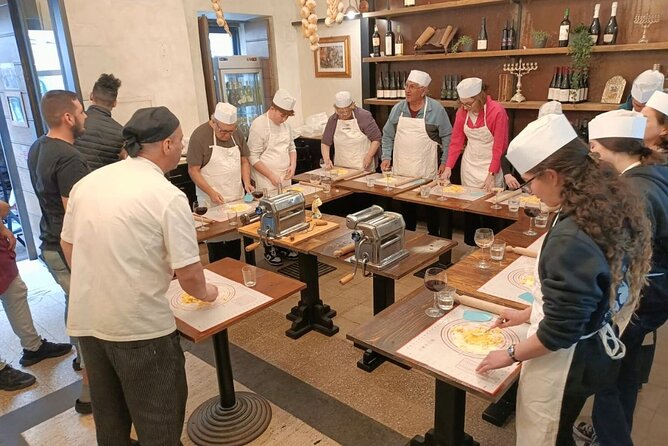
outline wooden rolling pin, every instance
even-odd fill
[[[347,274],[340,279],[339,282],[342,285],[344,285],[348,283],[353,279],[354,275],[353,273],[348,273],[350,274]]]
[[[522,189],[518,189],[516,190],[503,192],[499,194],[498,199],[499,203],[509,199],[522,193]]]
[[[260,241],[256,241],[245,247],[245,251],[248,252],[250,252],[258,248],[261,243]]]
[[[335,257],[340,257],[347,254],[354,252],[355,248],[355,243],[350,243],[352,244],[346,245],[334,251],[334,253],[333,253]]]
[[[537,252],[526,248],[519,247],[507,246],[506,251],[529,257],[536,258],[537,256]]]
[[[419,37],[416,41],[414,47],[416,49],[420,48],[428,42],[435,33],[436,31],[433,27],[429,26],[427,26],[427,27],[424,31]]]
[[[504,310],[511,309],[507,307],[497,304],[489,302],[469,296],[463,295],[455,294],[455,299],[458,303],[474,308],[489,312],[498,315]]]

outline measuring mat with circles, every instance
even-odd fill
[[[452,184],[450,185],[443,187],[437,185],[432,187],[430,194],[436,196],[444,196],[461,200],[470,201],[475,201],[488,194],[484,189]]]

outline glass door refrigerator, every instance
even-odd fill
[[[229,103],[237,107],[238,127],[247,138],[249,129],[254,119],[266,111],[263,84],[262,62],[260,57],[248,56],[229,56],[214,58],[214,66],[216,68],[218,100]]]

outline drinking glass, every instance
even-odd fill
[[[520,205],[520,199],[516,197],[515,197],[508,199],[508,206],[509,212],[516,213],[519,211]]]
[[[499,262],[499,264],[503,260],[505,252],[506,246],[506,242],[502,240],[495,239],[490,248],[490,258]]]
[[[193,202],[192,208],[195,214],[200,217],[200,227],[197,228],[197,231],[204,232],[210,229],[204,225],[203,215],[207,213],[208,209],[208,204],[207,200],[197,200]]]
[[[259,200],[264,196],[266,195],[266,188],[262,188],[264,189],[255,189],[252,193],[252,195],[255,200]]]
[[[321,184],[321,178],[320,174],[316,174],[318,173],[314,174],[311,174],[309,178],[310,183],[317,186]]]
[[[375,186],[376,178],[373,174],[366,176],[366,183],[367,187],[372,188]]]
[[[486,269],[490,267],[490,264],[486,261],[484,257],[485,249],[491,246],[494,240],[494,233],[492,229],[488,228],[480,228],[475,231],[474,238],[476,245],[480,247],[482,251],[482,259],[477,263],[477,267],[481,269]]]
[[[390,191],[391,189],[390,185],[390,181],[393,176],[393,169],[394,168],[390,167],[387,169],[382,171],[385,178],[386,185],[385,190]]]
[[[256,285],[256,266],[247,265],[247,266],[242,267],[242,273],[244,285],[248,287],[252,287]]]
[[[530,219],[529,229],[523,232],[524,235],[531,236],[535,236],[538,234],[533,229],[534,222],[534,218],[540,214],[540,208],[539,203],[527,202],[524,208],[524,212]]]
[[[437,185],[440,187],[441,191],[441,195],[436,199],[439,201],[445,201],[448,199],[445,194],[445,189],[450,185],[450,181],[439,177],[437,180]]]
[[[456,290],[455,288],[450,286],[446,286],[443,290],[437,293],[438,307],[444,311],[448,311],[452,309],[454,305],[454,297]]]
[[[324,177],[321,181],[321,183],[323,190],[324,193],[329,194],[331,191],[331,182],[332,184],[331,178],[327,177]]]
[[[502,206],[498,204],[498,201],[500,193],[504,191],[505,187],[503,185],[498,187],[493,187],[492,190],[495,194],[494,200],[494,204],[490,208],[493,209],[497,210],[502,209]]]
[[[426,288],[434,293],[433,300],[433,306],[424,311],[430,317],[440,317],[445,313],[438,305],[438,292],[442,291],[447,286],[447,276],[444,269],[440,268],[429,268],[425,271],[424,280],[424,284]]]
[[[420,194],[421,198],[428,198],[430,195],[431,190],[431,186],[429,185],[423,185],[421,186],[420,187]]]
[[[226,214],[229,226],[236,226],[237,224],[237,212],[233,209],[231,207],[227,207],[229,208],[226,208]]]

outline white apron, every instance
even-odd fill
[[[493,157],[493,149],[494,137],[487,126],[486,117],[486,104],[483,109],[484,117],[484,125],[479,128],[472,128],[468,126],[469,118],[469,112],[467,114],[464,126],[464,133],[467,138],[467,144],[463,154],[461,166],[461,177],[462,185],[471,187],[482,188],[489,172],[489,167]],[[503,175],[496,174],[494,178],[494,186],[501,187],[503,183]]]
[[[265,151],[261,154],[260,159],[265,165],[268,168],[283,179],[282,183],[284,187],[291,185],[291,180],[285,180],[284,178],[289,170],[290,162],[289,148],[291,143],[290,138],[290,131],[288,127],[285,123],[281,124],[278,132],[272,133],[271,129],[272,124],[267,115],[265,115],[268,123],[269,135]],[[268,192],[273,191],[277,189],[268,178],[263,175],[256,170],[252,168],[252,175],[256,189],[262,190],[266,188]]]
[[[577,343],[568,348],[550,352],[545,355],[523,362],[520,375],[516,406],[516,446],[555,446],[559,427],[561,408],[568,375]],[[541,321],[544,317],[543,304],[543,298],[538,271],[538,260],[534,272],[535,281],[532,292],[534,296],[530,319],[530,327],[527,332],[527,338],[535,334]],[[606,344],[606,351],[611,358],[620,358],[624,356],[624,347],[614,334],[608,323],[602,328],[596,332],[583,336],[581,340],[597,335],[614,343],[616,348],[610,348]],[[542,247],[538,252],[537,259],[540,259]],[[555,224],[559,218],[555,218]]]
[[[213,145],[209,146],[212,150],[211,158],[207,164],[200,171],[207,183],[216,191],[221,194],[226,202],[237,200],[243,197],[243,188],[241,174],[241,159],[240,150],[236,142],[232,136],[233,146],[228,148],[216,145],[215,130],[213,136]],[[202,191],[199,187],[195,187],[198,200],[208,199],[207,194]]]
[[[432,140],[428,135],[424,118],[413,118],[401,116],[399,119],[395,136],[393,151],[393,162],[394,174],[409,177],[434,179],[438,172],[438,143]],[[424,116],[426,116],[428,109],[428,103],[425,99],[425,109]]]
[[[361,130],[355,117],[349,120],[344,120],[338,119],[333,139],[335,150],[335,154],[334,165],[356,169],[364,169],[364,158],[368,152],[371,144],[370,140]],[[367,170],[375,171],[375,160],[373,160]]]

